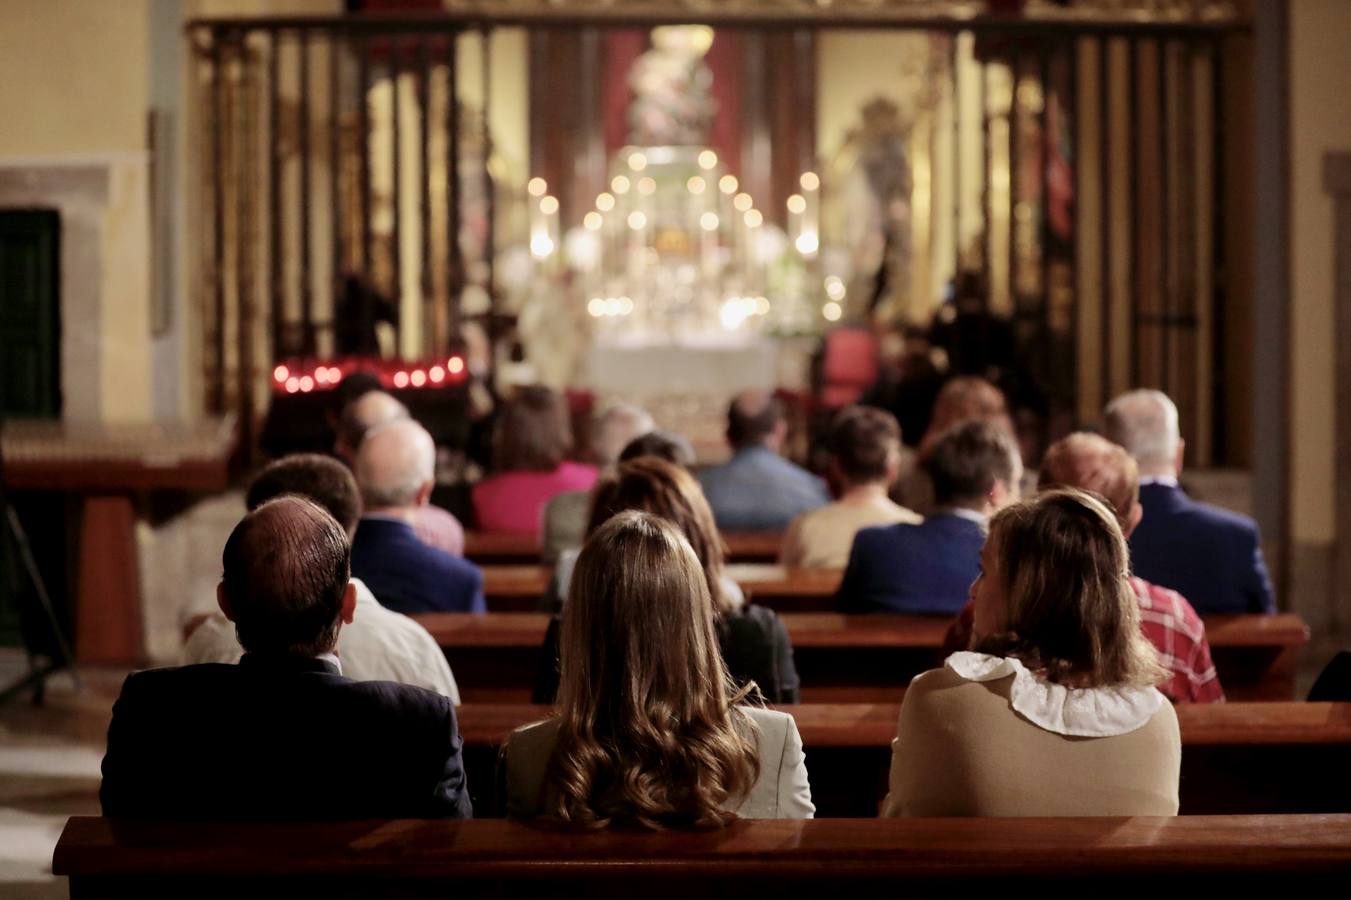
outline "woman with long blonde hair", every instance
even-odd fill
[[[749,689],[735,687],[722,660],[715,629],[715,611],[707,575],[689,542],[673,524],[652,514],[630,511],[613,516],[591,534],[578,558],[562,620],[560,681],[556,717],[515,731],[504,750],[508,814],[522,818],[545,817],[570,827],[708,828],[722,826],[734,818],[803,818],[813,814],[800,736],[790,715],[742,704]]]
[[[882,814],[897,816],[1023,816],[1176,815],[1181,749],[1176,714],[1157,686],[1169,677],[1139,626],[1139,605],[1129,579],[1129,554],[1115,513],[1098,495],[1064,487],[1047,491],[992,516],[979,574],[970,591],[974,610],[973,652],[953,653],[941,668],[916,676],[905,696],[893,746],[890,789]]]

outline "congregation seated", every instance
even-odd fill
[[[391,422],[411,418],[408,408],[392,396],[378,389],[370,389],[358,394],[343,407],[338,419],[334,449],[335,454],[354,470],[359,449],[367,433],[375,427]],[[463,556],[465,543],[464,529],[458,519],[449,511],[429,503],[418,507],[410,512],[409,520],[418,539],[431,546],[456,556]],[[343,387],[364,373],[355,373],[342,381]],[[367,384],[366,378],[361,378],[357,384]]]
[[[1161,692],[1175,703],[1224,701],[1224,693],[1214,666],[1203,622],[1185,597],[1174,591],[1151,583],[1134,574],[1130,580],[1139,605],[1141,629],[1159,655],[1160,663],[1171,672],[1169,679],[1158,686]],[[1139,477],[1135,461],[1118,445],[1091,433],[1075,433],[1053,444],[1044,455],[1039,482],[1040,490],[1066,486],[1094,492],[1110,504],[1127,540],[1144,515],[1139,499]],[[966,649],[970,640],[973,604],[967,604],[944,645],[952,649]]]
[[[687,471],[656,457],[642,457],[624,463],[597,484],[587,532],[594,535],[609,518],[626,511],[640,511],[659,516],[675,525],[694,550],[706,579],[706,588],[712,598],[718,644],[732,678],[739,685],[753,684],[766,701],[773,703],[797,703],[799,696],[799,679],[794,662],[792,646],[784,624],[772,609],[747,602],[738,584],[725,573],[723,545],[697,481]],[[561,620],[555,616],[547,633],[543,657],[546,662],[536,681],[535,702],[552,702],[566,659],[561,657],[559,643]],[[578,552],[569,550],[560,558],[554,581],[559,594],[570,603],[581,588],[575,574]]]
[[[612,517],[590,535],[579,556],[561,631],[562,663],[556,716],[513,732],[503,752],[508,815],[519,818],[544,818],[573,828],[592,829],[614,826],[648,828],[721,826],[736,818],[805,818],[814,814],[801,740],[791,716],[745,704],[753,688],[733,688],[717,644],[715,607],[705,567],[678,527],[652,514],[630,511]]]
[[[580,547],[584,539],[590,503],[590,492],[585,489],[558,493],[547,502],[544,514],[542,549],[545,560],[555,559],[563,550]],[[591,442],[592,458],[606,471],[617,463],[620,454],[631,441],[654,430],[656,425],[646,411],[630,404],[620,403],[609,408],[597,419]]]
[[[974,607],[975,651],[952,654],[942,667],[914,678],[899,711],[884,816],[1091,816],[1176,815],[1182,747],[1176,713],[1156,686],[1168,677],[1140,628],[1138,602],[1129,581],[1129,554],[1115,515],[1103,502],[1077,489],[1055,489],[994,514],[981,556],[982,573],[970,590]]]
[[[471,491],[477,528],[482,532],[536,535],[541,531],[546,504],[559,493],[589,490],[597,478],[595,466],[566,460],[572,441],[566,405],[558,393],[542,385],[523,386],[504,406],[493,429],[493,461],[495,472],[477,483]]]
[[[339,631],[336,651],[346,676],[356,681],[392,681],[433,690],[460,704],[458,689],[442,650],[426,629],[408,617],[384,608],[361,579],[352,577],[356,596],[353,620]],[[247,509],[254,510],[271,499],[287,494],[305,497],[324,508],[352,538],[361,512],[361,500],[355,480],[347,468],[335,459],[317,454],[297,454],[272,462],[252,481],[246,495]],[[183,646],[182,661],[186,664],[238,662],[243,653],[233,624],[219,614],[206,618],[192,632]]]
[[[1022,473],[1018,449],[1006,430],[988,421],[973,420],[957,425],[934,444],[925,461],[939,507],[920,524],[901,523],[858,530],[836,598],[837,608],[846,612],[958,613],[966,602],[969,588],[979,571],[980,549],[985,540],[984,526],[988,516],[1018,498]]]
[[[383,606],[398,612],[485,612],[482,572],[472,563],[418,541],[411,522],[417,510],[427,506],[434,484],[435,447],[431,436],[417,422],[402,418],[369,431],[357,454],[356,475],[365,510],[360,520],[352,544],[352,572],[366,583]]]
[[[792,521],[783,537],[779,560],[781,565],[797,568],[843,569],[847,563],[855,534],[860,528],[901,523],[918,524],[923,519],[912,511],[893,502],[888,496],[888,489],[898,475],[901,450],[899,425],[890,413],[870,407],[850,406],[840,411],[833,421],[829,437],[831,479],[839,488],[839,499],[820,508],[801,514]]]
[[[1124,447],[1136,460],[1140,468],[1143,521],[1129,539],[1134,571],[1151,582],[1179,591],[1202,613],[1270,613],[1275,611],[1274,591],[1262,553],[1258,527],[1251,518],[1190,499],[1178,484],[1185,446],[1179,432],[1177,408],[1170,398],[1156,390],[1135,390],[1114,399],[1105,410],[1106,436]]]
[[[358,682],[344,676],[335,651],[341,627],[353,621],[357,590],[349,580],[349,541],[340,524],[317,504],[298,496],[281,496],[248,513],[230,534],[223,553],[223,575],[216,594],[221,610],[235,625],[245,654],[237,664],[207,664],[136,672],[128,677],[112,710],[100,794],[103,814],[108,817],[230,821],[317,821],[394,817],[467,817],[471,814],[454,707],[448,698],[432,691],[391,682]]]
[[[798,515],[826,504],[830,500],[827,491],[820,479],[781,456],[780,451],[787,434],[787,424],[779,401],[764,391],[747,391],[737,395],[728,410],[727,439],[734,455],[727,463],[701,471],[699,480],[719,528],[725,531],[781,531]]]

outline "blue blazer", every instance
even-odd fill
[[[391,519],[362,517],[353,540],[351,564],[352,574],[364,582],[383,606],[404,614],[427,612],[482,612],[486,611],[481,572],[474,564],[419,542],[411,525]]]
[[[1134,573],[1148,581],[1180,592],[1199,613],[1267,613],[1276,611],[1272,583],[1263,559],[1257,525],[1252,519],[1190,499],[1179,487],[1148,483],[1140,488],[1143,519],[1129,539]]]
[[[238,664],[208,664],[143,671],[128,676],[112,711],[100,792],[103,814],[111,817],[239,821],[326,821],[380,818],[467,818],[472,814],[454,708],[446,698],[429,690],[390,682],[357,682],[339,675],[332,663],[312,657],[244,655]]]
[[[860,529],[855,536],[846,570],[836,598],[837,607],[846,612],[884,611],[888,612],[956,614],[966,605],[971,585],[979,573],[981,551],[985,538],[984,530],[978,523],[951,513],[937,513],[919,524],[898,524]]]
[[[817,477],[764,447],[752,447],[737,451],[729,462],[700,472],[698,478],[719,528],[728,531],[782,531],[798,514],[825,505],[830,499],[824,483]]]

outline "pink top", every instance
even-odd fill
[[[472,495],[478,530],[482,532],[536,534],[541,530],[544,509],[549,500],[559,493],[590,490],[597,478],[597,470],[594,466],[572,462],[564,462],[551,472],[527,471],[505,472],[486,478],[473,487]]]
[[[441,507],[426,505],[417,508],[413,515],[411,523],[418,540],[425,544],[439,549],[458,557],[462,557],[464,550],[464,533],[461,525],[454,515]]]

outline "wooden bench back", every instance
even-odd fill
[[[1182,814],[1332,812],[1351,812],[1351,779],[1345,776],[1346,760],[1351,757],[1351,704],[1268,702],[1176,706],[1183,747],[1180,793]],[[900,704],[806,704],[779,707],[794,716],[804,744],[813,796],[820,816],[874,816],[887,788],[891,740],[895,736]],[[502,808],[494,778],[501,745],[514,728],[550,716],[551,707],[529,705],[471,704],[459,708],[459,719],[471,792],[478,815],[495,815]]]
[[[941,664],[941,648],[949,620],[940,616],[820,613],[782,614],[794,647],[795,662],[803,684],[802,700],[822,703],[898,701],[912,676]],[[415,615],[445,650],[466,702],[528,702],[535,675],[544,661],[540,652],[548,617],[538,613],[448,614]],[[1218,616],[1205,619],[1214,659],[1227,695],[1234,700],[1292,700],[1298,654],[1308,639],[1308,627],[1297,614],[1267,616]]]
[[[741,821],[713,832],[563,834],[540,826],[503,821],[382,821],[295,825],[136,823],[77,817],[68,822],[53,856],[54,873],[71,877],[71,897],[240,896],[245,890],[294,896],[578,896],[729,896],[810,897],[886,893],[889,897],[921,885],[930,890],[1054,877],[1061,888],[1068,882],[1101,886],[1103,876],[1176,887],[1181,877],[1204,875],[1207,889],[1225,883],[1279,882],[1283,891],[1351,867],[1351,816],[1246,816],[1232,817],[1032,819],[788,820]]]

